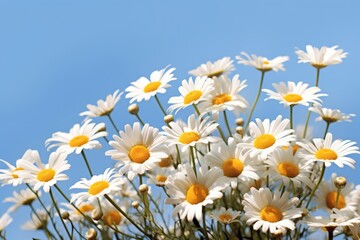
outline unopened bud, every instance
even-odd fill
[[[243,127],[239,126],[237,128],[236,126],[236,131],[239,135],[243,135]]]
[[[139,189],[140,193],[144,194],[148,192],[148,188],[149,189],[147,184],[141,184],[139,187]]]
[[[280,240],[283,234],[283,232],[279,229],[277,229],[274,233],[276,237],[278,237]]]
[[[65,211],[61,213],[61,218],[65,220],[69,219],[69,215],[70,217],[69,212]]]
[[[106,132],[106,128],[104,124],[104,127],[100,128],[96,133],[102,132]]]
[[[337,188],[344,188],[346,185],[347,181],[345,177],[336,177],[334,183]]]
[[[138,201],[134,201],[133,203],[132,201],[132,207],[136,209],[139,207],[139,202]]]
[[[101,219],[103,215],[103,212],[99,209],[94,209],[92,212],[91,217],[92,219],[97,221]]]
[[[244,122],[244,119],[242,118],[237,118],[235,121],[236,125],[239,126],[243,126]]]
[[[164,118],[164,122],[167,124],[169,124],[169,123],[174,121],[174,116],[170,114],[168,116],[167,114]]]
[[[91,228],[86,232],[85,238],[87,239],[85,240],[95,240],[97,236],[97,233],[95,229]]]
[[[128,107],[128,111],[130,114],[137,115],[139,111],[139,108],[137,104],[132,104]]]

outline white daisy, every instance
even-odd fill
[[[144,174],[148,170],[154,168],[161,159],[167,157],[167,155],[164,151],[164,144],[166,140],[166,137],[159,135],[158,129],[152,127],[147,124],[141,129],[140,123],[136,122],[132,128],[128,123],[125,127],[125,132],[120,131],[120,137],[116,135],[113,136],[114,140],[109,143],[114,150],[110,150],[105,153],[106,156],[111,156],[112,159],[119,161],[116,166],[122,166],[120,170],[121,174],[126,173],[131,180],[138,174]]]
[[[306,52],[305,52],[301,50],[297,50],[295,53],[298,55],[299,63],[310,63],[313,67],[318,68],[323,68],[329,65],[333,65],[336,64],[341,63],[343,58],[345,58],[348,53],[344,53],[342,49],[338,49],[337,50],[338,46],[334,46],[330,48],[325,46],[320,49],[317,48],[307,44],[306,48]]]
[[[165,183],[167,179],[169,176],[174,174],[175,173],[174,168],[164,168],[156,167],[148,177],[148,183],[153,184],[154,184],[157,186],[165,186]]]
[[[223,141],[217,144],[212,146],[211,151],[207,154],[205,156],[206,163],[211,167],[220,169],[223,173],[223,176],[230,182],[233,187],[235,187],[240,179],[248,178],[256,180],[260,178],[257,173],[258,169],[253,167],[254,163],[254,159],[249,158],[248,154],[243,152],[241,148],[237,146],[237,144],[233,138],[229,138],[227,146]]]
[[[6,213],[4,214],[0,217],[0,234],[13,220],[10,216],[10,215]]]
[[[250,138],[245,142],[238,144],[246,150],[250,151],[250,157],[260,156],[258,157],[263,160],[267,158],[274,150],[280,147],[289,146],[291,141],[295,140],[294,129],[288,129],[289,120],[287,119],[282,120],[282,116],[279,115],[277,118],[270,123],[270,119],[265,119],[263,122],[259,119],[255,119],[256,123],[250,122],[249,128],[250,134]]]
[[[302,209],[293,207],[298,203],[298,198],[295,197],[290,199],[289,198],[290,193],[286,192],[282,194],[278,191],[271,192],[269,188],[261,188],[258,190],[253,188],[249,191],[252,193],[246,193],[242,202],[244,206],[245,216],[247,225],[252,225],[255,231],[261,228],[265,234],[268,230],[272,233],[276,233],[276,229],[286,233],[286,229],[295,230],[295,225],[292,219],[300,218],[302,215]]]
[[[218,60],[213,63],[209,61],[205,64],[201,64],[200,66],[188,72],[191,74],[195,76],[206,76],[209,78],[224,76],[228,75],[230,72],[234,70],[233,62],[230,57],[225,57],[223,58]]]
[[[197,176],[194,172],[192,166],[188,164],[183,167],[183,171],[169,177],[166,183],[167,191],[170,197],[164,202],[167,204],[177,204],[173,211],[173,216],[175,216],[179,213],[181,219],[186,219],[191,222],[195,217],[197,220],[201,220],[203,207],[207,205],[212,204],[215,199],[220,199],[223,195],[221,192],[228,184],[225,179],[221,177],[222,175],[221,171],[217,169],[212,169],[208,170],[204,163],[201,168],[197,170]]]
[[[40,210],[36,210],[36,214],[34,213],[31,214],[31,220],[24,223],[21,228],[25,230],[40,230],[44,228],[47,225],[48,221],[48,214],[45,210],[41,209]]]
[[[76,209],[72,204],[66,203],[60,203],[67,209],[63,209],[63,211],[67,211],[69,213],[69,217],[71,221],[75,222],[79,222],[83,220],[84,220],[84,218],[83,214],[90,217],[92,213],[92,212],[98,204],[97,201],[91,201],[93,202],[87,201],[85,201],[75,206],[79,209]]]
[[[110,114],[113,110],[115,106],[120,99],[123,92],[119,93],[119,90],[117,90],[112,94],[108,95],[105,100],[98,100],[96,105],[87,104],[88,111],[85,111],[79,114],[81,116],[86,116],[85,120],[101,116],[104,116]]]
[[[47,164],[43,164],[38,156],[34,159],[35,165],[26,160],[19,160],[19,166],[24,170],[18,171],[19,175],[23,180],[23,182],[28,183],[34,186],[34,191],[38,191],[42,186],[45,192],[49,192],[51,186],[57,183],[57,181],[63,181],[69,178],[62,172],[70,169],[70,165],[66,159],[68,155],[64,152],[57,151],[51,153],[49,157],[49,161]]]
[[[355,116],[355,114],[346,114],[342,113],[339,109],[334,109],[324,108],[317,104],[312,107],[309,108],[309,110],[316,113],[320,115],[320,116],[315,119],[316,121],[320,121],[322,120],[328,123],[338,122],[345,121],[351,122],[351,120],[350,118]]]
[[[179,87],[179,91],[181,95],[176,97],[171,97],[167,103],[172,104],[167,111],[171,112],[176,109],[176,113],[181,109],[185,108],[190,105],[197,104],[205,100],[206,98],[214,88],[214,81],[207,77],[196,77],[195,81],[190,77],[188,81],[183,79],[182,86]]]
[[[124,180],[122,178],[119,174],[114,173],[115,169],[107,168],[104,173],[99,175],[95,175],[89,180],[83,178],[78,182],[69,188],[72,189],[83,189],[87,191],[74,194],[71,198],[71,202],[75,202],[76,206],[83,202],[88,201],[92,202],[94,200],[98,197],[102,197],[106,194],[110,195],[116,192],[121,190],[122,185],[124,184]]]
[[[15,204],[9,208],[8,211],[11,212],[16,210],[20,207],[24,205],[28,205],[32,204],[35,199],[37,199],[37,196],[29,189],[23,189],[18,192],[14,191],[13,190],[13,195],[14,196],[5,198],[3,202],[11,202]],[[37,192],[37,193],[39,197],[41,196],[41,192]]]
[[[299,152],[299,156],[303,158],[307,159],[307,161],[317,161],[324,162],[326,167],[329,167],[333,163],[342,168],[345,164],[354,169],[355,160],[351,158],[347,157],[347,155],[352,154],[360,154],[358,146],[354,146],[356,143],[349,140],[336,140],[333,142],[331,133],[327,133],[325,139],[319,138],[313,139],[313,142],[305,141],[307,142],[297,142],[297,144],[303,148]]]
[[[0,181],[2,182],[2,186],[5,185],[11,184],[14,186],[16,186],[22,183],[22,179],[20,177],[19,179],[18,171],[23,170],[19,165],[19,160],[16,161],[16,165],[14,166],[7,162],[3,160],[0,160],[2,162],[6,164],[8,168],[9,169],[0,169]],[[39,158],[38,152],[30,149],[28,149],[21,158],[21,159],[31,162],[29,163],[33,163],[35,158]]]
[[[101,207],[103,214],[102,220],[105,224],[105,225],[110,227],[113,228],[119,228],[119,225],[123,225],[126,220],[126,219],[113,205],[108,202],[103,202]],[[125,212],[127,212],[130,207],[126,202],[127,201],[122,201],[120,202],[116,200],[115,199],[116,204]]]
[[[75,151],[76,154],[80,154],[83,149],[91,149],[95,148],[97,149],[103,147],[96,139],[102,137],[107,136],[107,132],[101,130],[105,128],[105,123],[96,124],[91,122],[91,120],[86,120],[82,126],[76,124],[71,128],[69,133],[61,132],[55,132],[51,138],[47,139],[45,143],[48,150],[49,150],[55,147],[59,147],[57,149],[61,151],[65,151],[69,154]]]
[[[226,208],[222,207],[218,210],[214,210],[210,215],[210,218],[212,218],[219,222],[226,224],[232,223],[232,222],[236,221],[236,218],[240,217],[240,211],[234,211],[234,210],[230,208],[228,209],[224,209]]]
[[[243,52],[240,54],[246,57],[246,59],[241,56],[236,56],[236,60],[237,59],[239,64],[243,64],[249,66],[255,67],[258,70],[264,72],[272,70],[276,71],[280,70],[285,71],[285,69],[283,65],[283,63],[289,60],[289,56],[280,56],[273,59],[268,59],[265,57],[253,55],[249,56],[247,53]]]
[[[292,147],[286,150],[278,149],[273,152],[269,157],[269,159],[265,161],[269,169],[269,174],[272,178],[274,182],[279,180],[287,187],[289,187],[291,182],[293,183],[296,188],[300,188],[302,183],[306,184],[306,185],[312,189],[314,186],[313,182],[310,180],[309,175],[311,172],[313,164],[312,162],[309,162],[304,159],[300,158],[296,155],[294,156]]]
[[[193,147],[197,144],[206,144],[210,142],[216,142],[220,141],[218,137],[208,136],[213,132],[214,132],[219,124],[209,121],[209,117],[203,118],[198,117],[196,119],[194,114],[189,116],[187,125],[183,126],[184,125],[177,122],[169,122],[170,127],[164,126],[163,127],[164,132],[161,133],[168,137],[168,142],[170,146],[177,144],[180,145],[182,152],[185,152],[190,146]]]
[[[248,103],[245,98],[238,94],[246,87],[246,80],[241,81],[239,78],[239,75],[235,75],[231,80],[225,77],[220,77],[215,83],[215,89],[211,93],[211,94],[207,96],[206,100],[199,106],[200,112],[203,114],[210,112],[214,114],[225,110],[234,111],[235,115],[237,115],[242,112],[248,107]]]
[[[125,97],[127,98],[131,98],[130,103],[135,101],[139,102],[143,100],[147,101],[158,93],[162,93],[162,94],[166,92],[166,88],[170,87],[169,82],[175,80],[174,74],[172,73],[176,68],[171,68],[167,70],[167,66],[166,68],[152,72],[149,80],[145,77],[141,77],[136,81],[131,83],[134,86],[130,86],[124,91],[128,92]]]
[[[321,100],[320,97],[327,96],[327,94],[319,93],[321,90],[317,87],[308,87],[308,84],[299,81],[296,85],[294,82],[290,82],[286,83],[282,82],[279,84],[274,83],[273,86],[276,90],[276,92],[266,89],[261,90],[268,94],[268,98],[265,99],[265,101],[271,99],[277,100],[285,106],[297,105],[300,104],[305,106],[309,106],[309,103],[315,104],[320,104]]]
[[[348,182],[345,187],[341,189],[340,193],[338,197],[338,203],[336,208],[336,199],[338,194],[338,190],[334,183],[337,176],[337,173],[332,173],[330,181],[322,181],[318,191],[316,192],[316,196],[315,200],[318,207],[325,210],[330,213],[332,213],[334,208],[341,209],[345,208],[345,207],[354,211],[356,210],[358,203],[357,204],[358,198],[358,194],[357,196],[356,191],[354,188],[354,184]]]

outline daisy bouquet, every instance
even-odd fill
[[[236,74],[233,60],[229,57],[203,64],[189,72],[190,76],[179,84],[178,93],[164,101],[159,99],[175,81],[175,68],[168,67],[152,72],[149,77],[141,77],[125,89],[125,98],[131,100],[127,110],[134,118],[134,122],[120,127],[113,111],[120,102],[123,92],[117,90],[95,105],[87,104],[87,110],[79,114],[86,119],[81,123],[77,123],[67,132],[55,132],[46,140],[45,145],[50,152],[49,157],[41,160],[38,150],[27,150],[21,158],[13,163],[4,161],[0,174],[2,184],[21,188],[3,201],[13,204],[0,219],[0,237],[6,240],[6,228],[17,215],[16,210],[22,207],[30,207],[31,217],[22,227],[27,230],[42,231],[47,239],[262,239],[304,239],[324,235],[329,239],[337,237],[360,239],[360,187],[347,182],[346,178],[335,174],[327,181],[324,177],[330,166],[354,168],[355,162],[354,157],[360,153],[355,141],[338,139],[335,133],[331,132],[330,125],[344,121],[350,122],[354,114],[344,114],[339,110],[322,107],[323,97],[328,95],[320,90],[320,72],[328,66],[341,63],[347,54],[336,46],[318,48],[308,45],[305,50],[296,51],[300,63],[309,63],[316,71],[314,83],[290,82],[273,83],[274,89],[263,89],[263,83],[268,71],[285,71],[284,63],[290,59],[286,55],[271,59],[242,52],[236,59],[239,64],[252,67],[261,74],[258,90],[254,99],[246,99],[243,94],[248,84]],[[258,104],[262,93],[266,100],[275,100],[284,106],[285,112],[280,112],[274,119],[253,117]],[[99,169],[92,166],[89,152],[98,150],[106,145],[108,149],[102,154],[114,167]],[[160,124],[149,124],[146,115],[147,111],[140,111],[139,105],[156,104],[164,116],[155,116]],[[311,136],[311,114],[318,114],[315,120],[325,122],[325,131],[319,136]],[[294,126],[294,110],[305,107],[304,125],[299,128]],[[83,160],[84,171],[77,171],[71,167],[71,155]],[[69,177],[72,171],[76,173],[75,178]],[[65,187],[64,182],[70,183],[70,187]]]

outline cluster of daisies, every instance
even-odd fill
[[[123,93],[117,90],[95,105],[87,104],[87,110],[79,114],[86,119],[80,124],[76,124],[67,132],[56,132],[44,142],[50,153],[46,160],[42,160],[38,151],[30,149],[13,164],[1,160],[6,168],[0,169],[1,184],[24,187],[3,201],[13,204],[0,219],[0,237],[6,240],[6,229],[19,207],[28,206],[31,211],[31,219],[23,225],[24,229],[42,231],[48,239],[268,239],[305,239],[314,234],[325,234],[330,239],[340,236],[360,239],[360,187],[347,182],[346,178],[333,174],[329,181],[324,180],[326,170],[331,166],[355,168],[353,156],[360,153],[355,141],[338,139],[329,130],[331,124],[351,120],[354,115],[323,107],[323,97],[328,96],[319,89],[320,71],[327,66],[341,63],[347,54],[336,46],[318,48],[308,45],[306,51],[296,50],[300,63],[309,63],[316,71],[315,85],[302,82],[282,82],[273,84],[273,90],[262,88],[267,71],[285,71],[284,63],[290,59],[286,56],[280,56],[273,59],[244,53],[235,57],[239,64],[252,67],[261,73],[259,89],[254,100],[249,101],[242,95],[247,83],[237,74],[231,75],[235,68],[231,57],[225,57],[214,62],[208,62],[189,72],[192,76],[182,81],[177,96],[170,97],[167,102],[168,108],[164,107],[159,98],[176,79],[173,68],[168,67],[152,72],[149,78],[141,77],[125,90],[125,98],[130,99],[129,113],[136,117],[136,122],[126,125],[121,130],[113,117],[113,112]],[[264,100],[275,100],[284,105],[288,119],[279,114],[275,119],[252,119],[262,92],[268,95]],[[164,116],[161,128],[156,128],[145,121],[138,104],[145,101],[155,101]],[[91,166],[87,152],[102,148],[104,144],[110,149],[104,153],[115,162],[114,167],[100,170]],[[78,179],[70,180],[68,176],[72,170],[68,160],[71,154],[83,159],[83,170],[76,173]],[[294,127],[293,110],[300,105],[307,108],[308,114],[303,127]],[[318,115],[315,121],[325,121],[325,132],[319,137],[311,136],[310,120],[313,113]],[[92,119],[105,117],[109,124],[97,123]],[[180,120],[185,108],[191,111],[184,121]],[[62,181],[70,181],[71,189],[63,189]],[[235,126],[230,124],[235,117]]]

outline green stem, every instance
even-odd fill
[[[201,114],[199,110],[195,104],[192,104],[198,116],[200,116],[200,114]]]
[[[50,193],[51,199],[56,210],[63,225],[66,231],[66,232],[70,239],[71,239],[71,235],[63,219],[62,220],[60,209],[58,207],[53,195],[52,191],[51,187],[49,193]]]
[[[116,133],[119,133],[119,129],[117,127],[110,114],[107,114],[108,117],[115,130],[118,132]]]
[[[317,184],[311,193],[311,194],[305,208],[308,208],[309,205],[315,192],[318,188],[323,178],[325,171],[325,169],[326,167],[324,162],[323,164],[319,180]]]
[[[330,127],[330,122],[326,122],[326,126],[323,138],[325,139],[327,132],[328,134],[329,125]]]
[[[293,129],[293,107],[296,105],[290,105],[290,129]]]
[[[226,112],[226,111],[227,110],[223,111],[224,116],[224,120],[228,131],[230,137],[232,137],[232,135],[228,120]]]
[[[225,143],[227,142],[223,132],[219,124],[217,127],[217,128],[221,137]]]
[[[338,208],[338,202],[341,190],[341,187],[338,187],[337,192],[335,206],[335,208]]]
[[[84,152],[84,150],[82,150],[81,153],[83,157],[86,164],[86,165],[91,177],[93,176],[93,174],[88,161],[86,156]]]
[[[247,120],[246,125],[244,129],[244,133],[246,133],[247,128],[249,124],[253,113],[259,99],[261,92],[264,78],[265,72],[266,71],[261,71],[261,77],[259,87],[255,100],[253,104],[249,115]]]
[[[49,238],[56,239],[56,238],[49,230],[46,223],[38,214],[34,208],[32,204],[29,204],[30,207],[32,211],[41,223],[45,233]],[[62,239],[64,238],[60,235],[59,234],[60,239]]]
[[[156,98],[157,103],[159,106],[164,115],[166,116],[167,114],[160,102],[156,94],[155,96],[155,100]]]
[[[142,120],[138,114],[135,114],[135,115],[143,127],[145,124]]]
[[[196,166],[194,152],[194,148],[192,147],[190,147],[191,156],[191,160],[193,167],[194,172],[197,177],[197,175]]]
[[[203,225],[203,232],[206,240],[209,240],[209,238],[206,227],[206,213],[204,205],[203,207],[203,211],[202,209],[203,213],[202,215]]]

